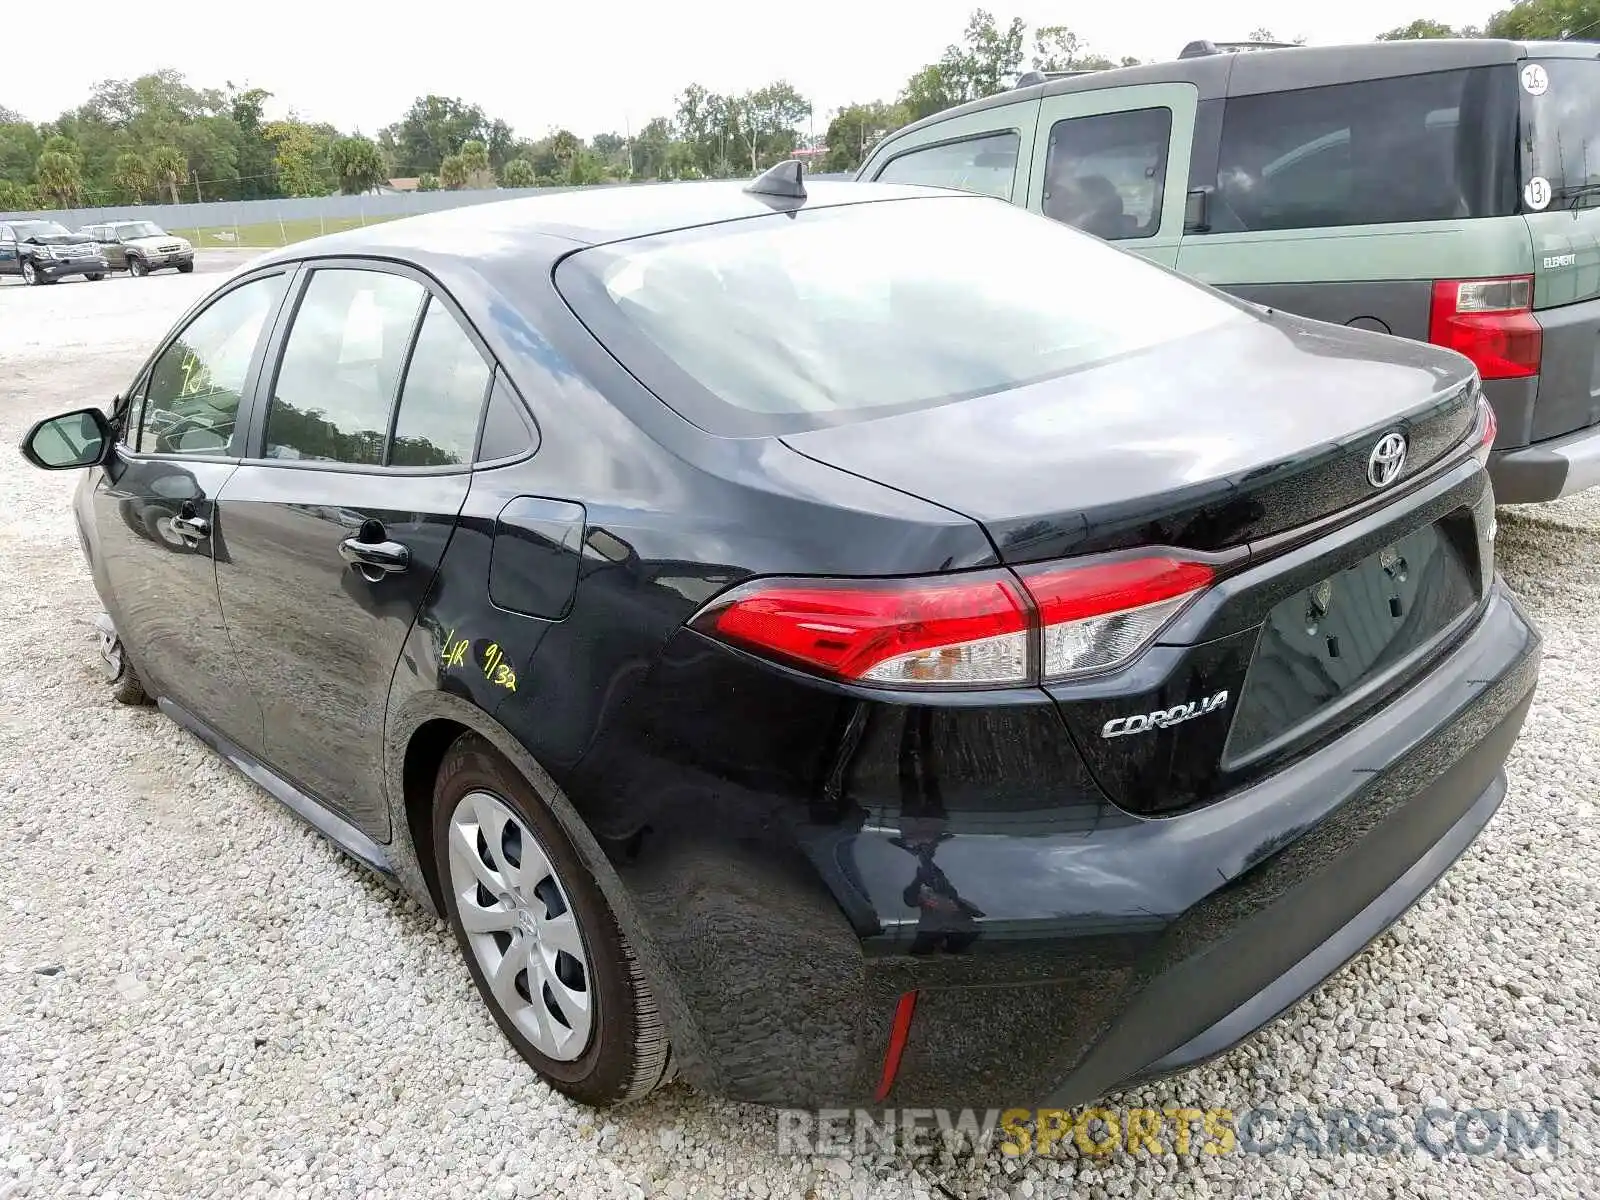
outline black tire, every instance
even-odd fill
[[[106,277],[104,273],[94,273],[86,275],[86,280],[96,282],[104,280]]]
[[[147,265],[142,258],[135,255],[128,255],[128,268],[131,278],[142,278],[148,275],[149,271]]]
[[[192,273],[194,269],[194,262],[188,262],[186,263],[179,263],[176,268],[179,273],[185,274]]]
[[[32,259],[23,260],[21,268],[22,277],[25,284],[37,286],[45,282],[44,278],[38,271]]]
[[[142,681],[132,666],[125,661],[121,673],[111,686],[111,694],[113,699],[120,704],[132,706],[146,706],[153,702],[143,685]]]
[[[141,706],[153,703],[153,699],[145,688],[140,677],[128,658],[119,636],[111,634],[108,642],[106,633],[102,630],[102,655],[107,657],[107,661],[115,663],[116,676],[110,680],[109,688],[112,699],[121,704],[132,706]]]
[[[664,1023],[638,963],[602,893],[558,821],[526,780],[487,741],[469,733],[456,740],[443,760],[435,783],[432,836],[448,921],[477,988],[508,1041],[553,1088],[582,1103],[604,1108],[644,1096],[671,1077],[671,1056]],[[450,869],[449,830],[457,804],[472,792],[488,793],[510,809],[531,830],[562,885],[591,962],[593,1022],[587,1049],[569,1062],[546,1057],[524,1036],[494,996],[462,923]]]

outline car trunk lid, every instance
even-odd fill
[[[1472,367],[1464,359],[1418,344],[1276,314],[1011,391],[885,418],[785,435],[785,444],[813,459],[935,502],[974,519],[987,529],[1003,562],[1020,563],[1140,545],[1162,544],[1209,552],[1234,548],[1330,517],[1378,494],[1369,470],[1377,441],[1395,431],[1408,441],[1402,469],[1384,485],[1394,486],[1424,470],[1464,437],[1476,415]]]

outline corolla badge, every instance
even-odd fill
[[[1369,481],[1374,488],[1382,488],[1393,482],[1403,471],[1408,448],[1407,438],[1399,432],[1390,432],[1379,439],[1369,455],[1367,472]]]
[[[1107,739],[1164,729],[1222,709],[1229,701],[1229,691],[1223,690],[1208,697],[1169,708],[1108,720],[1102,728],[1102,737]]]

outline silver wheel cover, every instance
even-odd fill
[[[565,887],[533,831],[504,802],[486,791],[472,791],[459,800],[449,822],[449,884],[469,944],[496,1004],[543,1056],[560,1061],[576,1060],[589,1045],[595,1011],[590,959]]]

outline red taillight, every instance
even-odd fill
[[[711,631],[727,641],[845,679],[884,684],[985,684],[1026,682],[1028,613],[1013,579],[1005,571],[917,580],[841,581],[771,580],[738,588],[708,614]]]
[[[1076,566],[1024,569],[1020,574],[1037,607],[1043,632],[1043,678],[1052,679],[1108,669],[1127,660],[1143,648],[1193,595],[1210,584],[1215,574],[1209,566],[1168,556],[1152,556]]]
[[[1459,352],[1473,361],[1483,379],[1523,378],[1539,374],[1542,352],[1542,328],[1532,311],[1533,276],[1437,281],[1433,284],[1428,341]]]
[[[766,579],[741,585],[716,600],[692,622],[697,630],[750,651],[826,675],[855,682],[908,688],[1015,685],[1110,669],[1134,657],[1214,575],[1207,565],[1160,554],[1021,569],[1016,576],[1005,570],[916,579],[870,580]]]

